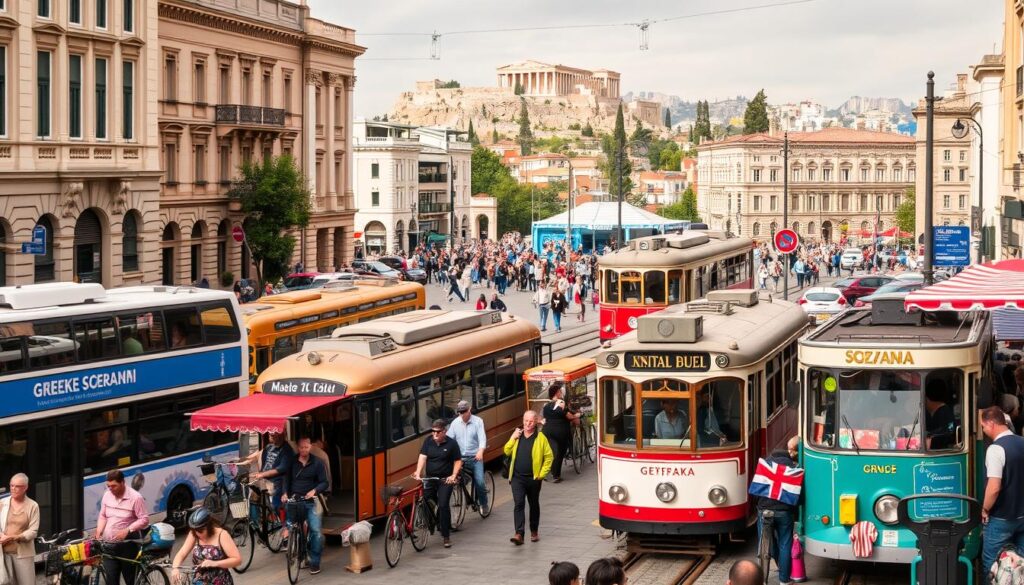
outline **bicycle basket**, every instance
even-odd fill
[[[249,514],[249,509],[250,503],[243,498],[237,501],[229,501],[229,509],[232,518],[239,520],[247,518]]]
[[[200,472],[203,477],[207,482],[211,484],[215,483],[217,479],[216,468],[216,463],[204,463],[200,465]]]
[[[47,552],[45,559],[45,569],[46,575],[58,575],[67,567],[83,563],[100,554],[100,541],[89,539],[80,542],[54,547]]]
[[[393,485],[388,485],[381,488],[380,492],[380,496],[383,502],[387,505],[393,498],[397,498],[401,496],[404,490],[401,486]]]

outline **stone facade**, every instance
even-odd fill
[[[564,96],[576,94],[618,99],[620,95],[620,73],[603,69],[592,71],[558,64],[554,65],[531,60],[502,66],[497,69],[498,87],[514,89],[517,85],[523,89],[523,95],[536,96]]]
[[[789,226],[807,241],[839,241],[843,234],[870,238],[875,221],[879,232],[893,227],[893,214],[916,179],[915,142],[912,137],[886,133],[840,128],[829,128],[822,131],[790,134]],[[698,208],[700,216],[714,229],[722,229],[757,239],[768,239],[783,226],[783,135],[753,134],[732,137],[698,146]]]

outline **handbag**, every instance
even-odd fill
[[[512,456],[506,455],[502,458],[501,478],[507,479],[510,477],[511,457]]]
[[[13,566],[8,566],[8,558],[14,559],[12,555],[7,555],[0,551],[0,585],[13,585],[13,580],[12,576],[13,572]]]

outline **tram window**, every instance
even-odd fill
[[[471,404],[473,399],[471,370],[468,367],[451,375],[454,386],[447,387],[444,392],[444,402],[445,410],[455,413],[459,401],[465,400]],[[449,377],[450,376],[446,376],[446,381]]]
[[[116,321],[121,341],[123,355],[132,355],[164,350],[166,346],[164,336],[163,315],[157,311],[132,314],[120,315],[116,317]]]
[[[637,304],[643,302],[642,291],[642,278],[640,272],[623,272],[620,277],[621,283],[621,295],[623,302]]]
[[[275,340],[273,356],[275,363],[296,352],[296,347],[295,338],[291,336],[284,336]]]
[[[171,309],[165,311],[165,318],[167,323],[169,335],[169,344],[171,348],[191,347],[202,344],[201,328],[194,308],[187,309]]]
[[[960,370],[950,368],[932,371],[925,376],[925,421],[926,449],[933,450],[957,449],[962,447],[963,432],[958,432],[961,428],[963,417],[963,376]]]
[[[74,326],[78,361],[82,362],[108,358],[114,358],[120,355],[118,345],[116,329],[112,318],[83,321],[75,321]]]
[[[0,373],[11,373],[21,371],[25,366],[23,350],[22,337],[6,337],[0,339]]]
[[[217,345],[239,341],[240,333],[232,315],[227,306],[207,306],[201,310],[201,320],[205,334],[205,344],[210,345]]]
[[[668,273],[668,281],[667,285],[668,299],[668,304],[674,304],[682,302],[683,285],[682,283],[683,273],[679,270],[673,270]]]
[[[606,379],[601,381],[601,393],[603,425],[602,443],[635,445],[637,424],[634,401],[634,387],[627,381],[615,379]]]
[[[418,402],[420,425],[420,429],[428,429],[434,420],[439,419],[443,419],[449,421],[455,417],[455,413],[454,408],[449,408],[443,401],[442,392],[438,391],[420,397]]]
[[[601,296],[602,300],[609,303],[619,303],[619,277],[618,273],[612,270],[605,270],[601,273],[604,275],[602,282],[604,289],[603,293]]]
[[[495,387],[495,376],[494,371],[478,372],[474,369],[475,408],[480,411],[492,405],[496,402]]]
[[[316,339],[319,333],[315,330],[311,331],[303,332],[296,335],[297,350],[301,351],[304,341],[311,339]]]
[[[644,273],[644,287],[645,303],[651,303],[660,304],[665,303],[666,295],[666,283],[665,272],[658,270],[649,270]]]
[[[255,366],[257,375],[264,371],[270,364],[270,348],[266,347],[259,347],[256,352],[256,361]]]
[[[419,431],[417,424],[416,411],[416,404],[413,387],[406,387],[390,393],[390,402],[391,435],[394,442],[398,442],[406,438],[417,435]]]
[[[516,374],[514,364],[514,356],[510,353],[509,355],[500,357],[496,360],[496,375],[498,398],[499,403],[516,395],[519,381],[516,378]]]
[[[704,448],[713,447],[734,446],[741,443],[742,431],[742,414],[743,410],[742,391],[743,382],[736,379],[724,379],[707,382],[698,390],[696,409],[696,432],[698,447]]]
[[[58,322],[40,323],[34,325],[32,334],[27,340],[30,365],[32,369],[52,367],[74,362],[75,344],[72,338],[69,322],[59,321]]]
[[[691,430],[688,398],[643,398],[642,403],[642,411],[643,419],[642,423],[643,441],[643,446],[680,447],[689,447]]]
[[[708,291],[720,289],[720,280],[721,272],[719,268],[720,262],[716,262],[711,264],[709,284]]]
[[[810,369],[807,374],[807,387],[809,403],[810,428],[808,434],[811,445],[822,447],[833,447],[835,442],[835,416],[836,392],[838,383],[829,371],[814,369]]]

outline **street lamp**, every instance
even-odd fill
[[[618,247],[622,247],[624,234],[622,225],[622,221],[623,189],[624,191],[622,170],[623,158],[625,157],[627,148],[634,149],[639,156],[647,156],[649,145],[644,141],[636,140],[638,141],[631,141],[620,144],[616,154],[617,161],[618,187],[618,207],[616,241]]]
[[[567,206],[567,214],[568,212],[566,231],[566,240],[570,253],[572,250],[572,213],[574,189],[573,178],[574,180],[572,160],[566,153],[558,152],[564,157],[568,165]]]
[[[984,177],[983,172],[984,168],[983,161],[984,152],[983,139],[983,132],[980,124],[972,117],[966,118],[958,118],[950,130],[954,138],[961,139],[968,135],[969,127],[963,123],[966,121],[978,136],[979,145],[978,166],[978,176],[979,192],[978,196],[979,222],[979,230],[980,234],[977,261],[979,264],[983,262],[984,251],[986,242],[986,234],[984,224],[983,183]]]

